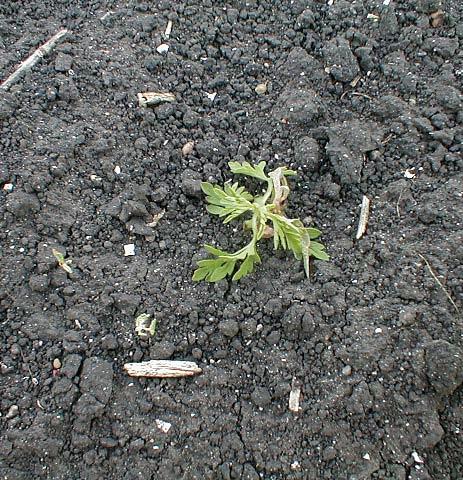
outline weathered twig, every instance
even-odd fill
[[[425,263],[430,273],[433,278],[437,283],[445,294],[455,309],[457,313],[459,313],[459,309],[458,307],[450,295],[441,282],[437,277],[428,261],[424,256],[417,252],[417,254]]]
[[[361,207],[360,216],[358,227],[356,235],[356,239],[359,240],[364,234],[365,233],[368,222],[369,216],[370,202],[369,198],[364,195],[362,201]]]
[[[162,378],[166,378],[192,376],[201,373],[202,369],[198,367],[196,363],[192,362],[184,361],[154,360],[137,363],[129,363],[124,365],[124,369],[130,376],[139,377]]]
[[[175,102],[176,100],[175,95],[171,93],[155,92],[146,92],[142,93],[138,93],[137,97],[138,97],[139,106],[142,107],[156,106],[162,103],[171,102]]]
[[[40,59],[49,54],[56,46],[61,39],[68,33],[68,29],[62,29],[51,38],[47,42],[41,46],[32,54],[24,61],[20,64],[14,72],[0,85],[0,88],[6,91],[13,84],[26,72],[36,65]]]

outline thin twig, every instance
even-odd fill
[[[68,29],[62,29],[51,38],[47,42],[41,46],[32,54],[24,61],[20,64],[14,72],[0,85],[0,88],[6,91],[22,76],[22,74],[32,69],[38,62],[41,59],[46,55],[48,55],[56,46],[61,39],[68,33]]]
[[[402,189],[399,194],[399,196],[396,205],[396,209],[399,220],[401,218],[400,211],[400,203],[403,191],[405,190],[403,189]]]
[[[425,263],[431,275],[438,284],[445,294],[455,309],[457,313],[461,313],[460,312],[458,307],[450,295],[441,282],[437,277],[428,261],[424,256],[417,252],[417,254]]]
[[[370,100],[372,100],[372,97],[366,94],[359,92],[351,92],[352,95],[356,96],[360,96],[366,98]]]

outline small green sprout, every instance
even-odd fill
[[[151,315],[144,313],[139,315],[139,316],[135,318],[135,331],[141,338],[146,339],[150,336],[154,336],[156,332],[156,328],[157,324],[156,319],[150,320]]]
[[[70,267],[70,263],[72,263],[72,260],[66,260],[63,254],[57,250],[52,248],[52,252],[60,267],[68,273],[71,274],[72,272],[72,268]]]
[[[315,241],[322,233],[317,229],[305,227],[299,219],[291,219],[285,216],[284,211],[290,191],[286,177],[293,176],[297,173],[284,166],[265,174],[266,161],[253,166],[247,162],[229,162],[231,173],[246,175],[267,183],[267,188],[263,196],[254,196],[237,183],[226,182],[223,188],[203,181],[201,185],[208,204],[207,211],[222,218],[225,224],[245,214],[252,216],[243,222],[244,229],[252,231],[252,239],[246,246],[233,253],[228,253],[210,245],[205,245],[206,251],[216,257],[199,261],[197,270],[193,274],[193,281],[205,280],[211,282],[216,282],[232,274],[232,280],[237,280],[253,272],[255,264],[260,263],[260,257],[257,251],[257,243],[260,239],[273,237],[274,249],[291,250],[296,259],[303,261],[304,269],[308,279],[310,274],[310,256],[323,260],[330,260],[323,244]],[[237,270],[237,262],[241,262]]]

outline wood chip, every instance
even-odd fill
[[[356,77],[350,82],[350,86],[354,88],[355,88],[359,81],[360,81],[361,77],[360,75]]]
[[[293,412],[293,413],[297,413],[301,410],[300,406],[301,388],[299,382],[295,379],[293,379],[292,384],[292,386],[289,397],[289,410]]]
[[[364,195],[362,201],[361,207],[360,216],[358,227],[356,235],[356,239],[359,240],[363,236],[366,231],[367,226],[369,217],[370,206],[370,202],[369,198]]]
[[[171,378],[191,376],[201,373],[202,369],[198,367],[196,363],[187,361],[152,360],[151,361],[136,363],[128,363],[124,365],[124,369],[130,376],[137,377],[162,378]]]
[[[162,92],[144,92],[142,93],[138,93],[137,96],[140,107],[156,106],[162,103],[175,102],[176,98],[174,94],[167,92],[166,93]]]
[[[166,29],[164,35],[167,40],[169,38],[172,31],[172,28],[173,24],[171,20],[169,20],[167,24]]]

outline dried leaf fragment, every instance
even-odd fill
[[[442,26],[444,22],[444,13],[442,10],[438,10],[430,14],[431,18],[431,24],[433,28],[438,28]]]
[[[160,220],[164,215],[165,214],[165,210],[161,210],[160,212],[154,215],[153,214],[153,218],[151,222],[146,225],[153,228],[156,227]]]

